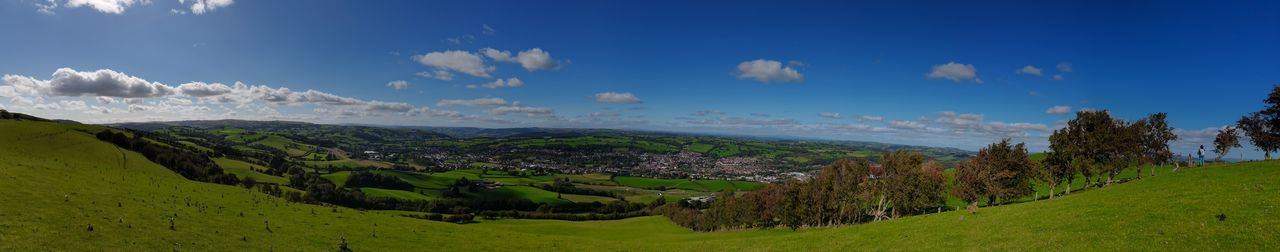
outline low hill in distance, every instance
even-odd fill
[[[100,126],[34,121],[0,120],[0,200],[0,251],[146,251],[150,250],[243,251],[315,251],[336,250],[340,242],[357,251],[516,251],[740,251],[955,250],[1273,250],[1280,246],[1280,218],[1274,218],[1280,205],[1280,161],[1223,164],[1187,169],[1100,189],[1074,193],[1058,199],[984,208],[976,214],[954,211],[845,227],[791,230],[779,229],[697,233],[674,225],[662,217],[644,217],[610,221],[575,222],[551,220],[501,220],[462,225],[408,218],[396,211],[361,211],[340,207],[299,204],[240,187],[190,181],[134,153],[95,139],[92,133],[104,129]]]

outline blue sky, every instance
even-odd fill
[[[1165,112],[1184,139],[1174,146],[1183,154],[1195,145],[1212,143],[1209,132],[1262,107],[1261,101],[1272,86],[1280,83],[1280,4],[1268,1],[1227,1],[1208,3],[1172,1],[1127,2],[1107,1],[1022,2],[896,1],[890,3],[618,1],[240,1],[8,0],[0,3],[1,61],[0,106],[10,110],[90,122],[239,118],[292,120],[328,123],[501,127],[589,127],[849,139],[975,149],[1005,136],[1029,143],[1033,150],[1044,150],[1046,136],[1079,109],[1108,109],[1121,118],[1135,119],[1149,113]]]

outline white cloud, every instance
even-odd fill
[[[936,79],[943,78],[957,82],[968,80],[973,80],[980,84],[982,83],[980,79],[976,79],[976,68],[970,64],[960,64],[953,62],[949,62],[945,64],[933,66],[931,72],[927,74],[927,77],[931,79]]]
[[[559,62],[553,59],[549,53],[539,48],[534,48],[520,52],[513,57],[511,51],[503,51],[491,48],[484,48],[480,52],[494,61],[518,63],[528,71],[549,70],[560,68]]]
[[[837,119],[841,117],[840,113],[834,112],[820,112],[816,114],[821,117],[833,119]]]
[[[492,82],[477,85],[473,84],[471,85],[467,85],[468,88],[478,88],[482,87],[485,88],[494,89],[504,87],[518,88],[523,86],[525,84],[517,78],[510,78],[508,79],[498,79]]]
[[[476,99],[452,99],[442,100],[436,103],[436,106],[440,107],[459,106],[475,107],[486,106],[496,106],[509,104],[506,100],[501,98],[478,98]]]
[[[186,99],[170,97],[165,100],[165,104],[166,103],[174,105],[192,105],[194,102],[188,99]]]
[[[143,79],[107,69],[102,69],[90,72],[81,72],[68,68],[59,68],[53,74],[50,80],[40,80],[32,77],[13,75],[4,75],[3,79],[5,84],[13,86],[16,92],[30,95],[36,93],[48,96],[87,96],[85,95],[116,97],[156,97],[174,94],[174,88],[158,82],[150,82]]]
[[[1056,68],[1060,71],[1066,73],[1074,72],[1073,71],[1073,66],[1071,63],[1067,62],[1062,62],[1058,64],[1057,64]]]
[[[641,103],[640,99],[636,97],[636,96],[629,92],[622,93],[618,92],[604,92],[595,94],[595,101],[603,103],[626,104],[634,104]]]
[[[1052,76],[1052,79],[1055,80],[1060,81],[1066,79],[1060,74],[1056,74]]]
[[[879,116],[872,116],[864,115],[860,117],[860,121],[867,122],[879,122],[883,121],[883,117]]]
[[[776,81],[781,82],[790,82],[803,80],[803,75],[790,66],[784,67],[780,61],[761,59],[741,62],[737,67],[737,78],[753,80],[765,83]]]
[[[104,104],[112,104],[116,102],[116,100],[115,99],[110,97],[99,96],[96,98],[99,103]]]
[[[935,122],[953,127],[954,128],[969,128],[979,126],[983,123],[984,117],[982,114],[960,114],[950,111],[939,112],[939,116],[935,121]]]
[[[68,0],[65,5],[68,8],[89,7],[103,13],[114,14],[120,15],[128,8],[136,4],[149,4],[150,0]],[[57,4],[54,2],[50,1],[51,6],[56,8]],[[41,11],[45,13],[46,9],[42,6]]]
[[[515,59],[518,63],[528,71],[547,70],[559,68],[559,63],[552,58],[549,52],[544,51],[539,48],[534,48],[529,50],[520,52]]]
[[[440,80],[449,81],[453,80],[454,78],[453,74],[447,70],[439,69],[433,71],[435,73],[425,71],[416,73],[416,75],[428,78],[432,78]]]
[[[412,58],[424,65],[434,67],[438,70],[451,70],[482,78],[490,78],[490,72],[496,70],[491,66],[486,66],[480,56],[468,52],[456,51],[432,52],[422,55],[416,55]]]
[[[410,85],[407,81],[403,80],[396,80],[389,82],[385,85],[395,90],[402,90],[407,89]]]
[[[490,48],[481,48],[481,53],[492,60],[506,62],[512,61],[512,53],[509,51],[501,51],[496,49]]]
[[[1047,114],[1057,115],[1066,114],[1071,112],[1071,107],[1069,106],[1060,105],[1058,106],[1054,106],[1049,108],[1044,112]]]
[[[37,12],[44,14],[53,15],[57,14],[52,10],[57,8],[60,4],[55,0],[47,0],[42,3],[38,1],[32,5],[37,6]]]
[[[1027,65],[1022,68],[1017,70],[1016,73],[1020,74],[1024,74],[1033,75],[1038,77],[1042,77],[1043,76],[1042,71],[1042,69],[1029,65]]]
[[[225,94],[232,92],[232,87],[219,83],[210,84],[202,82],[190,82],[178,86],[177,90],[184,95],[196,97],[205,97]]]
[[[899,129],[905,129],[916,130],[923,129],[927,126],[921,123],[913,121],[899,120],[895,120],[890,122],[889,127]]]
[[[191,7],[191,12],[196,15],[201,15],[207,12],[220,8],[227,7],[235,2],[232,0],[195,0]]]
[[[510,106],[503,106],[488,110],[489,113],[497,115],[504,115],[510,113],[523,113],[527,114],[531,116],[536,115],[545,115],[553,113],[552,109],[544,107],[531,107],[516,105],[512,105]]]

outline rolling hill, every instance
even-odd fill
[[[355,251],[501,251],[524,250],[553,251],[740,251],[792,250],[816,251],[877,250],[1272,250],[1280,248],[1280,217],[1280,161],[1224,164],[1175,172],[1051,200],[984,208],[976,214],[947,212],[846,227],[791,230],[779,229],[697,233],[674,225],[662,217],[645,217],[611,221],[501,220],[462,225],[408,218],[396,211],[361,211],[345,208],[291,203],[262,193],[238,187],[190,181],[136,154],[95,139],[91,133],[103,129],[98,126],[47,122],[0,120],[0,213],[0,251],[150,251],[157,250],[312,251],[335,250],[342,239]]]

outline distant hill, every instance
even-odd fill
[[[483,220],[476,224],[461,225],[402,217],[399,211],[362,211],[341,207],[299,204],[240,187],[189,181],[135,153],[95,139],[91,133],[104,128],[100,126],[29,120],[0,120],[0,219],[0,251],[257,251],[270,250],[333,251],[341,241],[356,251],[810,251],[839,250],[1090,250],[1269,251],[1280,246],[1280,218],[1273,218],[1280,203],[1280,161],[1218,164],[1203,168],[1191,168],[1100,189],[1077,192],[1056,199],[979,209],[977,214],[953,211],[837,228],[751,230],[699,233],[676,226],[662,217],[644,217],[610,221],[575,222],[552,220]]]

